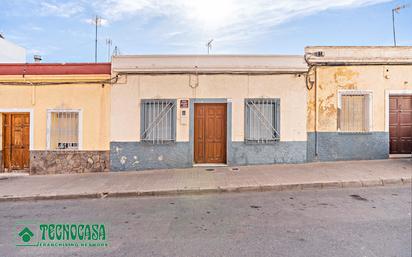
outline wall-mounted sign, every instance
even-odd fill
[[[188,108],[189,106],[189,100],[180,100],[180,108]]]

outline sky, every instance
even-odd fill
[[[398,45],[412,45],[412,0],[231,0],[53,0],[0,0],[0,31],[6,39],[27,49],[27,61],[32,63],[33,55],[41,55],[44,62],[94,62],[95,27],[92,21],[97,14],[103,20],[98,28],[98,62],[106,62],[110,59],[109,49],[106,42],[109,37],[112,42],[110,54],[117,45],[120,54],[207,54],[206,43],[213,38],[211,54],[303,54],[304,47],[310,45],[393,45],[392,22],[392,9],[398,5],[407,4],[411,5],[395,15],[397,38]]]

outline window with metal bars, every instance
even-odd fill
[[[50,131],[49,138],[49,144],[48,148],[52,150],[75,150],[79,149],[79,111],[49,111],[49,127]]]
[[[280,99],[245,99],[245,142],[256,143],[268,143],[280,140]]]
[[[175,142],[176,112],[176,100],[164,99],[159,100],[142,100],[141,105],[141,141],[155,144],[159,144],[171,142]]]
[[[338,129],[342,132],[370,132],[370,125],[371,95],[372,94],[368,93],[345,92],[340,94],[340,99],[338,121]]]

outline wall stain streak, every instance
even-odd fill
[[[334,75],[335,82],[340,83],[340,81],[344,80],[345,81],[352,80],[359,75],[359,72],[354,71],[349,68],[345,67],[339,67],[336,71]]]
[[[338,87],[342,87],[348,89],[356,89],[356,83],[353,81],[357,80],[358,75],[359,77],[359,72],[354,71],[349,68],[345,67],[339,67],[334,74],[334,79],[338,86]]]
[[[319,113],[322,114],[329,115],[333,115],[337,113],[337,109],[334,103],[332,103],[331,98],[333,101],[335,94],[333,93],[329,95],[324,99],[319,99]]]

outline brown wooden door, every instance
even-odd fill
[[[8,170],[21,170],[29,168],[29,149],[30,121],[29,114],[23,113],[4,113],[3,116],[3,154],[4,168]]]
[[[408,154],[412,153],[412,96],[390,96],[390,101],[389,105],[390,113],[389,123],[390,143],[390,154]]]
[[[195,104],[194,123],[194,155],[195,163],[226,163],[226,104]]]

